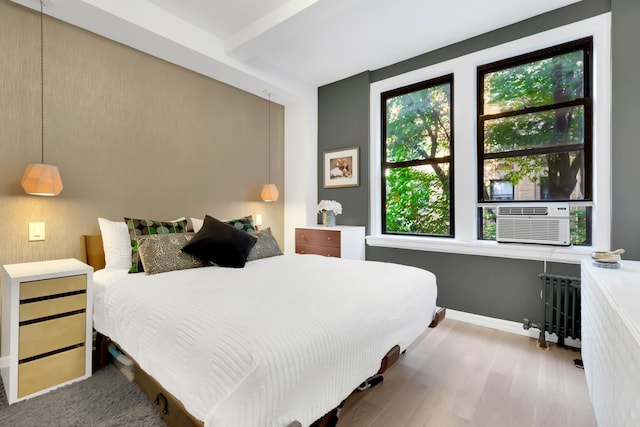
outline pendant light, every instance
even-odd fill
[[[34,163],[28,164],[24,172],[21,180],[21,184],[25,192],[30,195],[57,196],[62,191],[63,186],[59,171],[55,165],[44,164],[44,69],[43,4],[43,0],[40,0],[40,83],[41,95],[40,99],[41,105],[41,163]]]
[[[261,197],[263,201],[268,202],[276,202],[279,196],[279,192],[276,185],[271,182],[271,92],[265,91],[268,96],[268,104],[269,112],[268,117],[269,123],[268,127],[269,155],[269,183],[265,184],[262,189],[261,193]]]

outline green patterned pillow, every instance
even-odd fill
[[[193,238],[194,233],[173,233],[169,234],[159,234],[139,236],[135,239],[138,243],[138,252],[144,268],[145,274],[154,274],[171,271],[203,267],[207,265],[205,262],[187,253],[182,252],[181,248]]]
[[[255,232],[256,230],[253,223],[253,219],[251,215],[240,218],[224,221],[226,223],[239,230],[247,232]]]
[[[251,261],[259,259],[282,255],[284,255],[280,248],[269,227],[262,230],[254,232],[250,232],[251,235],[255,236],[259,239],[252,248],[247,258],[247,261]]]
[[[129,273],[138,273],[144,271],[143,265],[138,253],[138,243],[135,238],[144,235],[164,234],[177,233],[182,233],[186,232],[187,224],[186,218],[175,221],[160,221],[129,218],[125,217],[124,219],[129,231],[132,250],[132,264]]]

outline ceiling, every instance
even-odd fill
[[[272,92],[274,101],[284,104],[315,91],[317,87],[368,70],[373,70],[528,18],[581,0],[547,0],[525,1],[501,0],[200,0],[45,0],[45,13],[59,19],[263,97],[265,91]],[[11,0],[30,8],[39,9],[39,0]]]

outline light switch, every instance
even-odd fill
[[[262,214],[256,214],[255,223],[256,226],[262,226]]]
[[[45,222],[29,222],[29,241],[45,241]]]

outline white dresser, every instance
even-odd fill
[[[606,269],[595,267],[590,259],[586,259],[581,262],[582,322],[582,355],[588,387],[598,426],[607,427],[640,426],[640,261],[622,261],[620,269]]]
[[[62,385],[91,377],[92,331],[92,267],[74,259],[57,260],[7,265],[2,266],[2,340],[0,352],[0,371],[9,404],[44,393]]]

